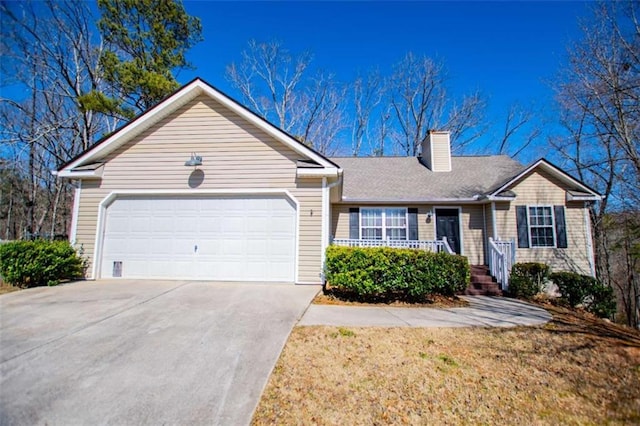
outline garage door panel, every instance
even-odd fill
[[[261,233],[265,232],[265,230],[269,228],[269,218],[262,216],[250,216],[247,222],[247,232],[252,233]]]
[[[260,255],[260,256],[264,253],[268,251],[269,246],[269,242],[265,239],[252,239],[247,245],[246,252],[250,259],[251,256]]]
[[[201,233],[214,233],[216,234],[222,231],[222,226],[219,215],[215,217],[201,217],[198,219],[199,229]]]
[[[284,217],[272,217],[269,222],[270,232],[274,234],[290,235],[292,230],[291,227],[291,222],[290,218]]]
[[[292,256],[293,252],[288,240],[284,239],[280,240],[274,239],[270,239],[268,246],[268,251],[275,257],[287,257]]]
[[[276,281],[287,281],[287,275],[282,272],[285,268],[286,262],[272,262],[269,264],[269,268],[267,272],[270,276],[274,277],[275,282]]]
[[[238,234],[244,232],[244,224],[245,220],[241,217],[237,217],[243,214],[239,212],[228,212],[229,216],[221,217],[221,226],[223,234]],[[231,216],[231,215],[235,215],[236,217]]]
[[[172,197],[158,198],[117,198],[107,209],[101,271],[103,277],[112,277],[113,261],[122,261],[122,276],[136,278],[161,278],[260,281],[293,281],[295,254],[295,230],[296,214],[294,204],[285,197],[271,197],[189,198]]]
[[[173,227],[174,221],[173,215],[159,216],[155,214],[149,219],[151,228],[158,231],[155,232],[163,232],[160,230],[167,230],[166,233],[171,233],[169,230]]]
[[[268,263],[260,261],[249,261],[250,267],[246,268],[245,275],[245,279],[248,281],[254,281],[261,280],[261,277],[268,276]]]
[[[222,254],[222,245],[223,245],[220,241],[212,239],[214,236],[213,234],[211,239],[206,237],[208,236],[204,236],[199,242],[198,248],[197,252],[199,257],[207,256],[216,255]]]

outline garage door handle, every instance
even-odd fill
[[[194,252],[198,253],[197,252],[198,250],[198,246],[196,244],[194,247]]]

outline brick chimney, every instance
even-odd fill
[[[433,172],[451,172],[450,131],[439,131],[429,130],[426,137],[421,144],[421,162]]]

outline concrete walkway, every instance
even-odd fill
[[[499,297],[473,296],[460,296],[469,302],[470,307],[450,308],[445,309],[427,308],[367,307],[353,306],[320,305],[316,304],[311,304],[297,325],[309,326],[314,325],[349,326],[409,327],[506,327],[540,325],[549,321],[553,317],[546,310],[517,300]]]

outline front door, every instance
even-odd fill
[[[459,217],[459,209],[436,209],[435,213],[436,217],[436,225],[437,239],[440,240],[444,237],[446,237],[449,244],[453,251],[458,254],[461,253]]]

